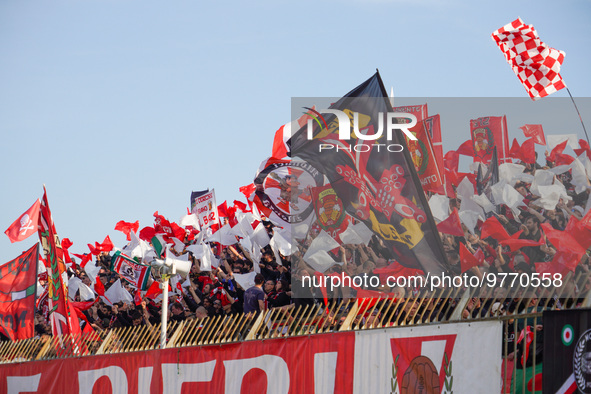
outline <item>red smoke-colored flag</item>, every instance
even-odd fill
[[[126,235],[127,240],[130,241],[131,239],[130,234],[133,230],[133,232],[137,232],[139,228],[139,221],[135,221],[134,223],[126,222],[122,220],[118,222],[117,223],[114,229],[122,232]]]
[[[53,335],[80,334],[81,332],[77,316],[73,312],[69,305],[68,296],[67,285],[64,281],[63,274],[66,270],[64,262],[63,251],[52,218],[48,203],[45,187],[44,188],[44,193],[40,208],[38,231],[40,240],[46,257],[46,266],[48,274],[48,287],[49,289],[48,300],[51,326]]]
[[[536,124],[527,124],[520,127],[526,137],[533,138],[535,144],[546,145],[545,136],[543,130],[542,125]]]
[[[509,145],[506,116],[488,116],[470,120],[470,127],[475,161],[480,161],[486,164],[490,163],[495,146],[497,147],[497,151],[499,163],[503,163],[509,156]]]
[[[530,96],[534,100],[544,97],[566,87],[559,72],[565,56],[564,52],[550,47],[542,42],[533,26],[524,24],[522,20],[519,18],[514,21],[493,32],[492,37],[504,55],[507,61]]]
[[[27,238],[36,232],[37,232],[37,224],[39,215],[40,201],[38,198],[34,204],[15,221],[10,226],[5,232],[12,244],[13,243],[21,241]]]
[[[37,242],[35,245],[15,259],[0,266],[0,314],[3,318],[0,322],[0,332],[12,340],[17,340],[31,338],[34,336],[35,317],[34,315],[37,278],[37,269],[39,250],[39,245]]]
[[[454,209],[448,218],[437,224],[437,228],[439,232],[452,235],[459,236],[463,236],[465,235],[461,225],[461,221],[457,209]]]

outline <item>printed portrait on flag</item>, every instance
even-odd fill
[[[340,242],[339,236],[347,227],[350,222],[350,218],[345,211],[345,208],[342,201],[330,185],[317,188],[312,188],[312,196],[315,208],[316,216],[316,224],[313,228],[326,231],[331,237]]]
[[[497,147],[497,152],[500,163],[504,162],[509,157],[509,142],[508,137],[506,116],[488,116],[470,120],[470,129],[475,161],[479,161],[487,164],[490,162],[495,147]]]
[[[494,137],[489,127],[478,127],[472,131],[472,137],[475,156],[483,159],[488,156],[492,154],[493,149],[494,145]]]

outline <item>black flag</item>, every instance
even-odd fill
[[[356,219],[361,221],[382,240],[391,257],[406,267],[421,268],[426,272],[437,273],[448,271],[445,256],[435,224],[400,128],[406,121],[387,114],[393,112],[379,74],[377,73],[325,110],[312,111],[311,120],[293,135],[290,141],[292,156],[305,160],[326,176],[344,205],[346,211]],[[350,131],[348,136],[342,130]],[[408,117],[407,113],[399,117]]]

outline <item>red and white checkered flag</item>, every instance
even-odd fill
[[[507,61],[527,91],[530,97],[534,100],[544,97],[566,87],[559,72],[566,53],[550,47],[540,40],[536,31],[533,26],[524,24],[522,20],[519,18],[492,33],[492,37],[505,56]]]

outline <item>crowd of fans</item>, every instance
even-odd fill
[[[348,311],[354,304],[355,298],[385,297],[373,303],[362,304],[355,322],[369,324],[377,319],[386,324],[412,324],[450,319],[463,293],[440,288],[432,292],[415,286],[389,287],[382,280],[378,286],[364,286],[360,288],[342,288],[333,291],[318,287],[308,288],[302,285],[303,278],[315,276],[315,270],[302,259],[310,239],[298,245],[298,250],[290,256],[277,255],[269,245],[262,249],[262,257],[257,261],[238,243],[225,247],[211,243],[212,250],[219,261],[219,266],[202,272],[200,262],[190,253],[191,269],[182,291],[174,289],[170,296],[168,320],[179,322],[186,320],[246,313],[255,313],[279,307],[286,311],[308,305],[341,304],[339,312]],[[464,236],[440,234],[450,274],[476,276],[537,272],[536,263],[553,261],[559,249],[545,237],[541,224],[546,223],[561,231],[566,229],[572,215],[579,222],[585,215],[589,189],[576,194],[567,172],[557,176],[565,187],[570,199],[560,200],[555,209],[547,210],[535,204],[540,197],[532,194],[528,183],[518,182],[513,186],[525,199],[518,216],[506,206],[498,205],[494,215],[510,235],[522,230],[519,239],[544,240],[540,245],[523,247],[513,251],[493,237],[481,238],[481,220],[473,232],[464,227]],[[506,285],[472,291],[470,300],[462,307],[461,319],[486,317],[535,311],[550,307],[560,308],[581,306],[590,287],[589,275],[591,268],[588,249],[574,269],[566,270],[561,266],[555,266],[556,272],[564,273],[561,289],[531,286],[520,293],[510,292],[515,289]],[[101,297],[82,308],[80,317],[81,327],[87,325],[96,331],[142,325],[153,326],[161,321],[161,296],[144,297],[139,294],[132,303],[118,302],[112,305]],[[383,242],[375,234],[368,245],[342,245],[333,256],[336,264],[323,275],[343,274],[352,277],[360,275],[380,276],[382,272],[390,272],[397,264]],[[104,252],[97,255],[98,278],[107,290],[121,277],[110,269],[112,255]],[[47,308],[40,304],[36,314],[36,334],[51,335]],[[474,255],[481,255],[481,264],[462,273],[460,250],[462,244]],[[68,277],[78,277],[83,283],[92,288],[92,280],[82,268],[68,267]],[[243,289],[234,277],[254,272],[254,286]],[[527,165],[526,172],[534,176],[536,169],[549,168],[551,163],[546,167]],[[450,199],[450,212],[455,208],[460,209],[461,199]],[[132,296],[138,293],[131,284],[121,281]],[[269,222],[264,222],[267,231],[272,237],[273,225]],[[302,292],[293,298],[292,287]],[[331,324],[342,324],[341,320],[331,320]],[[311,230],[309,235],[312,239],[317,231]],[[74,303],[80,301],[77,293]]]

